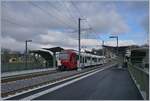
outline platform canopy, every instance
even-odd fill
[[[56,61],[54,57],[56,52],[60,52],[61,50],[65,50],[63,48],[59,47],[54,47],[52,48],[44,48],[36,50],[30,50],[30,53],[33,53],[38,54],[44,58],[47,62],[48,64],[49,62],[49,66],[55,66],[55,62],[53,61]]]
[[[59,52],[65,49],[61,48],[62,47],[54,47],[52,48],[44,48],[42,49],[48,50],[54,53]]]
[[[41,55],[44,59],[48,61],[51,60],[52,60],[53,56],[53,53],[49,51],[42,49],[38,49],[40,50],[30,50],[30,53],[35,53]]]

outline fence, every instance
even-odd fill
[[[36,56],[29,54],[31,55],[28,55],[27,67],[25,64],[24,55],[22,54],[20,55],[16,54],[18,55],[14,54],[13,55],[11,54],[1,54],[1,71],[2,73],[5,72],[20,71],[25,70],[40,69],[52,67],[52,66],[47,65],[48,63],[43,61],[46,61],[41,57],[37,56],[39,57],[34,57]],[[13,61],[10,61],[11,60]]]
[[[2,69],[1,67],[2,74],[4,72],[18,71],[25,70],[33,69],[37,69],[46,68],[46,67],[39,65],[41,64],[33,63],[28,63],[27,67],[26,68],[25,63],[4,63],[6,64],[1,64]]]
[[[147,99],[148,101],[149,97],[149,75],[148,70],[145,69],[132,64],[133,63],[129,63],[128,65],[129,69],[129,71],[131,75],[136,83],[136,84],[142,93],[142,96],[145,98],[143,99]]]

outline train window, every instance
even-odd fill
[[[59,59],[65,60],[69,58],[69,55],[66,53],[60,53],[59,55]]]

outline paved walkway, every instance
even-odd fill
[[[111,68],[97,73],[93,75],[78,81],[74,83],[56,90],[52,92],[48,93],[37,98],[35,99],[42,100],[141,100],[143,99],[138,90],[136,86],[131,78],[129,73],[127,69],[119,69],[115,67],[113,67]]]

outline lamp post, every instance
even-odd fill
[[[28,55],[27,50],[28,50],[27,47],[28,49],[27,44],[28,42],[32,42],[32,40],[26,40],[25,43],[25,66],[27,69],[27,53]]]
[[[118,55],[118,36],[111,36],[108,38],[116,38],[117,44],[117,57]]]

